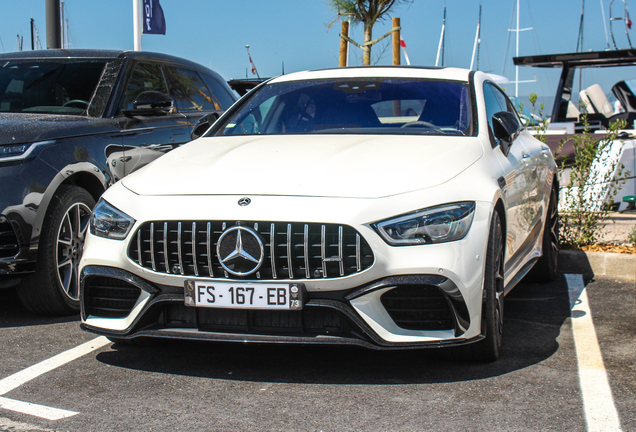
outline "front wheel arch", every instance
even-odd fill
[[[54,196],[60,193],[61,188],[69,186],[77,186],[86,190],[96,202],[104,192],[108,186],[108,177],[95,165],[87,162],[78,164],[71,164],[60,171],[49,184],[40,202],[37,214],[33,224],[30,243],[32,251],[37,251],[44,221]],[[79,164],[81,164],[81,170],[77,170]]]

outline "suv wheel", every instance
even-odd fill
[[[45,218],[39,243],[38,258],[35,274],[26,278],[18,289],[19,296],[27,309],[35,314],[54,315],[69,315],[79,312],[79,277],[78,270],[91,213],[96,201],[85,189],[75,186],[62,186],[52,200]]]

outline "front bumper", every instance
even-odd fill
[[[82,328],[87,331],[119,339],[131,339],[143,337],[215,341],[356,345],[374,349],[396,349],[452,346],[481,340],[481,334],[471,338],[463,338],[470,325],[470,318],[466,304],[456,285],[449,279],[436,275],[410,275],[380,279],[364,286],[333,292],[308,292],[302,311],[273,311],[201,308],[185,307],[184,288],[153,284],[124,270],[98,266],[87,266],[82,271]],[[368,322],[368,316],[359,312],[361,303],[378,303],[384,305],[384,311],[395,326],[400,325],[419,329],[411,331],[438,335],[427,340],[397,341],[386,340]],[[421,292],[422,298],[419,302],[413,296],[413,292]],[[405,313],[404,305],[418,303]],[[382,296],[392,292],[392,296]]]

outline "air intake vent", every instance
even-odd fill
[[[447,298],[438,287],[430,285],[404,285],[392,289],[384,293],[381,297],[381,301],[388,314],[399,327],[411,330],[443,330],[454,329],[453,315]]]
[[[129,258],[142,267],[160,273],[221,278],[229,277],[222,267],[216,254],[217,241],[224,231],[239,224],[257,232],[264,246],[264,260],[258,272],[250,275],[249,279],[312,279],[344,277],[368,269],[373,263],[374,258],[370,246],[352,227],[332,224],[266,222],[172,221],[145,222],[135,234],[129,247]]]
[[[4,217],[0,216],[0,258],[5,258],[12,257],[18,254],[19,250],[17,238],[13,229],[9,221]]]
[[[85,289],[87,300],[85,303],[87,306],[87,315],[108,318],[122,318],[129,315],[141,293],[139,288],[125,281],[118,279],[100,276],[87,279]]]

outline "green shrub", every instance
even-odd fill
[[[560,208],[560,239],[562,244],[578,247],[600,242],[609,215],[610,207],[616,195],[626,181],[627,173],[623,173],[624,165],[614,158],[618,150],[612,147],[617,139],[620,129],[624,129],[626,125],[625,119],[611,123],[606,134],[600,141],[590,132],[586,114],[583,118],[584,132],[571,138],[574,149],[573,160],[563,157],[559,162],[559,174],[562,179],[565,168],[569,168],[570,179],[566,184],[560,183],[564,192],[561,197]],[[555,153],[555,159],[559,156],[565,142],[563,139]]]

